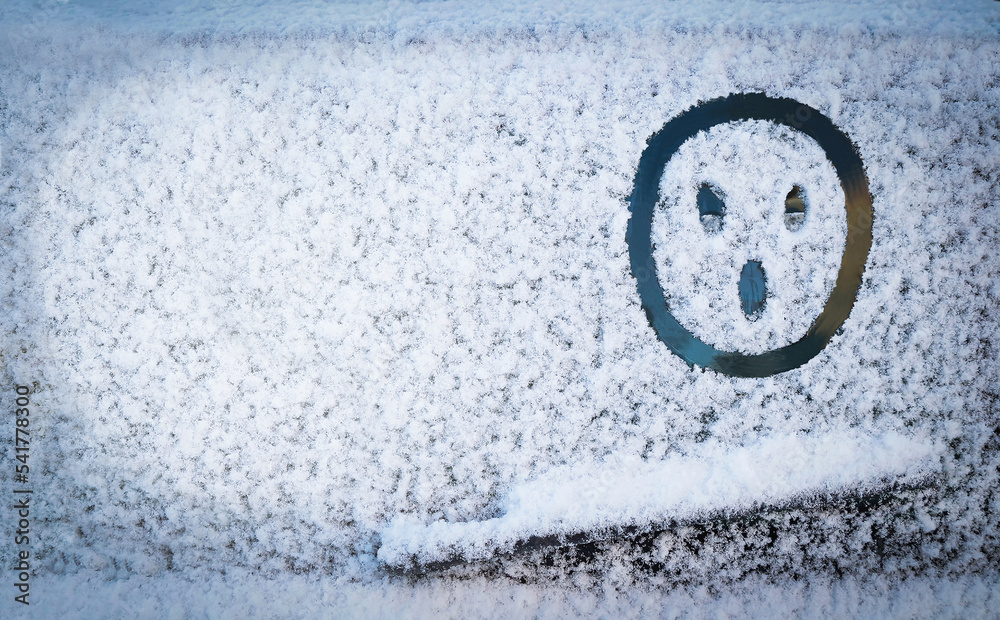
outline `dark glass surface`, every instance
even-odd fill
[[[766,278],[760,261],[749,260],[743,267],[738,285],[738,289],[743,312],[749,319],[755,319],[763,310],[766,298]]]

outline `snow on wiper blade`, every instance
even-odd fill
[[[796,434],[773,436],[739,448],[729,448],[720,442],[707,442],[685,455],[673,456],[657,463],[627,458],[561,468],[516,488],[510,495],[503,516],[479,521],[423,523],[401,515],[382,531],[378,560],[388,567],[408,568],[453,562],[484,560],[525,547],[527,543],[570,544],[594,539],[585,532],[615,531],[696,517],[720,511],[743,511],[757,507],[782,505],[811,494],[828,494],[895,484],[913,484],[940,473],[942,446],[926,437],[910,437],[893,432],[873,436],[853,429],[819,435]]]

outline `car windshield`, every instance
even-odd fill
[[[635,617],[722,616],[989,617],[999,609],[1000,291],[1000,3],[975,0],[672,2],[240,0],[4,0],[0,9],[0,399],[5,417],[2,617]]]

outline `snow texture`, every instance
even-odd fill
[[[661,184],[661,207],[654,222],[657,274],[663,284],[671,313],[699,339],[723,351],[757,354],[798,342],[822,311],[835,283],[848,234],[844,194],[834,169],[815,140],[786,127],[758,121],[750,123],[726,124],[703,133],[686,142],[666,166]],[[747,321],[741,307],[737,284],[743,267],[748,260],[762,261],[767,281],[767,310],[755,321]],[[705,231],[696,209],[696,194],[702,184],[709,184],[727,206],[718,232]],[[791,231],[784,221],[785,197],[796,185],[806,193],[806,216],[800,229]]]
[[[379,560],[396,566],[462,560],[479,560],[514,550],[518,543],[539,535],[562,536],[676,520],[723,509],[747,510],[760,505],[779,504],[797,496],[810,496],[851,487],[876,487],[888,477],[917,479],[937,472],[941,451],[929,441],[916,442],[895,434],[873,440],[857,432],[849,434],[827,433],[817,437],[772,437],[752,446],[736,448],[705,442],[689,457],[674,456],[652,463],[633,456],[618,463],[604,462],[585,467],[558,468],[512,491],[505,514],[501,518],[463,523],[436,522],[424,527],[401,518],[382,533]],[[859,452],[868,458],[857,459]]]
[[[427,2],[13,0],[0,10],[0,404],[12,412],[15,383],[32,387],[33,606],[13,609],[13,589],[3,586],[0,615],[122,616],[387,615],[673,615],[691,607],[752,614],[954,616],[995,614],[1000,551],[1000,423],[998,419],[1000,246],[1000,3],[862,2],[655,3]],[[648,137],[693,104],[736,92],[794,98],[824,113],[855,142],[871,183],[874,240],[857,301],[840,334],[803,367],[765,379],[738,379],[689,367],[657,340],[640,305],[625,242],[631,184]],[[800,338],[830,290],[843,244],[843,194],[823,154],[808,139],[765,122],[719,126],[689,142],[664,171],[653,235],[661,279],[682,325],[716,346],[755,353]],[[574,547],[503,555],[517,537],[634,525],[651,528]],[[735,281],[746,259],[762,260],[770,296],[761,317],[750,323],[740,310]],[[699,182],[717,183],[728,205],[723,230],[709,239],[698,222],[695,196]],[[419,556],[483,558],[420,578],[395,576],[388,561]],[[794,183],[805,190],[807,218],[797,233],[782,228],[782,201]],[[0,454],[1,486],[12,488],[13,451]],[[0,557],[14,557],[14,538],[4,535]],[[747,461],[774,475],[756,481]]]

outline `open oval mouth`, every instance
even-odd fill
[[[764,308],[767,294],[766,287],[766,278],[761,261],[749,260],[743,266],[738,284],[738,289],[742,310],[749,320],[754,320],[760,316]]]

